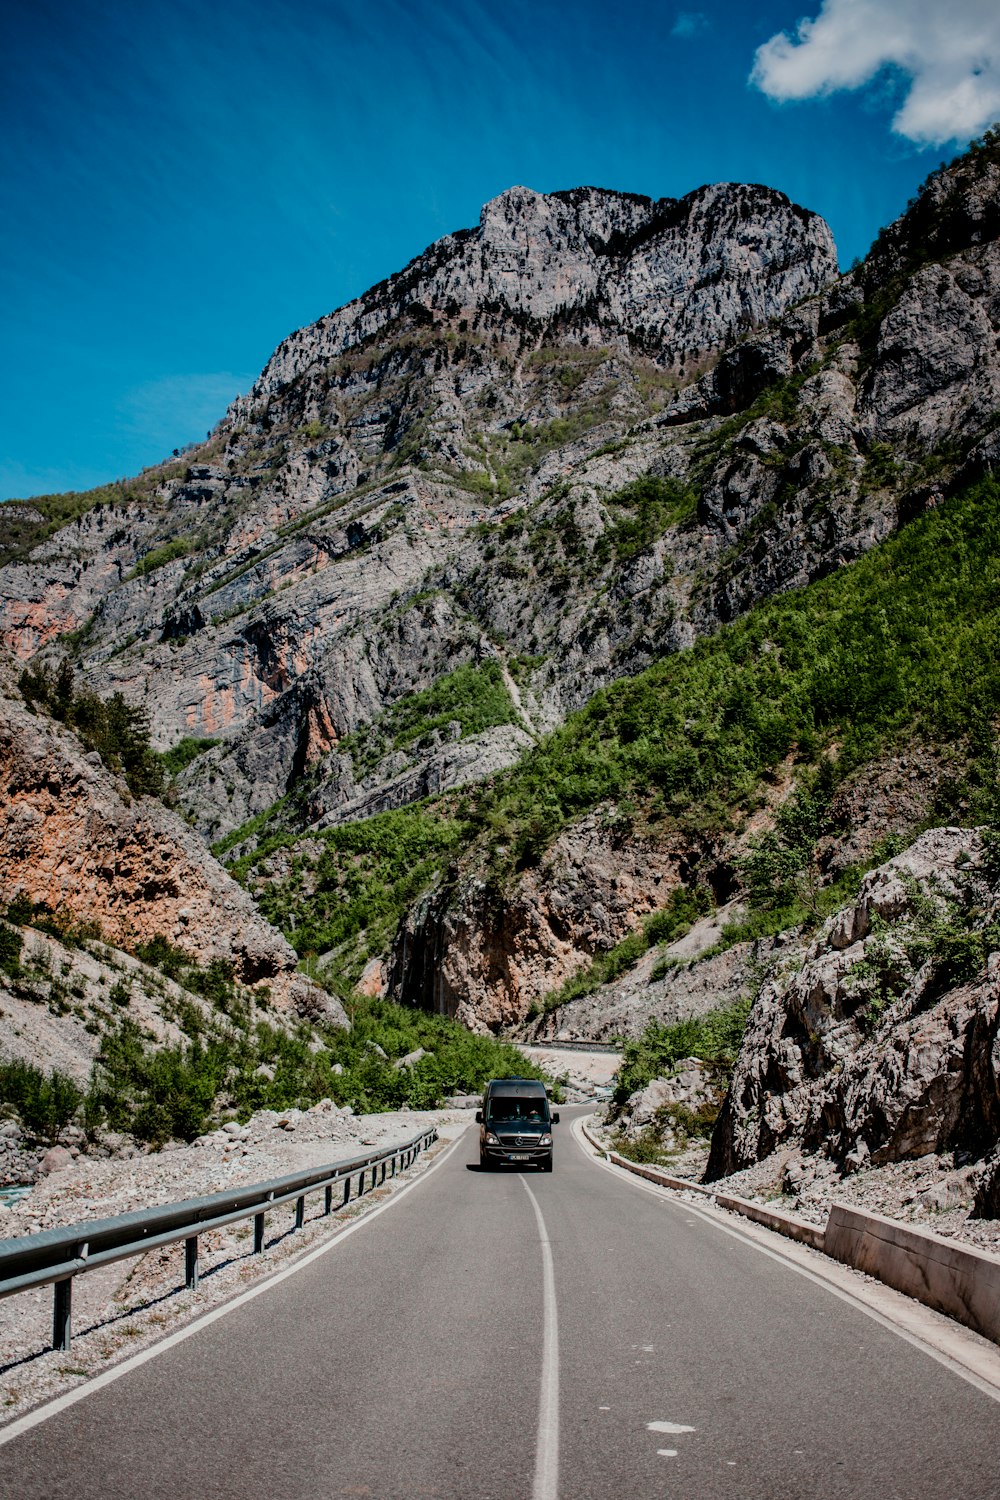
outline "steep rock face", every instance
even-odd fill
[[[826,227],[769,190],[719,185],[672,204],[586,189],[543,197],[517,188],[486,207],[479,228],[445,238],[394,278],[283,344],[257,384],[196,456],[143,477],[142,490],[86,515],[4,569],[0,623],[23,656],[72,629],[91,686],[145,705],[160,749],[191,733],[224,741],[181,773],[181,807],[205,836],[229,833],[310,778],[293,826],[343,822],[493,773],[608,684],[688,646],[770,595],[801,586],[854,560],[946,493],[999,462],[996,169],[982,161],[943,172],[856,271],[836,281]],[[513,1019],[601,945],[633,928],[648,903],[604,929],[605,879],[551,927],[531,871],[501,894],[476,884],[480,852],[411,916],[413,973],[400,957],[396,991],[430,999],[425,954],[447,951],[445,1005]],[[519,679],[520,713],[504,730],[393,744],[376,766],[358,764],[351,741],[403,700],[494,652]],[[676,485],[679,505],[636,546],[627,487],[646,476]]]
[[[155,798],[133,799],[92,753],[84,755],[74,736],[51,722],[37,718],[10,697],[0,697],[0,899],[9,904],[18,894],[53,911],[66,911],[81,923],[96,923],[112,945],[126,948],[161,935],[202,965],[219,958],[232,964],[236,977],[245,985],[269,984],[276,1004],[342,1024],[347,1022],[339,1005],[295,972],[296,955],[284,938],[263,920],[250,898],[209,855],[199,838]]]
[[[91,682],[103,693],[119,689],[149,711],[158,748],[189,735],[223,738],[226,748],[187,772],[188,810],[206,833],[224,833],[277,801],[300,773],[396,700],[475,656],[483,630],[504,631],[504,649],[552,659],[539,695],[539,726],[557,722],[598,684],[684,643],[684,587],[659,591],[653,623],[629,602],[671,564],[660,556],[648,578],[630,577],[614,588],[617,617],[609,636],[587,618],[586,596],[566,606],[565,589],[540,576],[526,585],[519,558],[502,571],[489,567],[493,529],[525,503],[546,510],[544,495],[574,477],[584,538],[592,545],[608,524],[599,496],[655,465],[663,442],[639,434],[630,450],[591,462],[592,451],[655,408],[672,385],[741,334],[833,280],[836,260],[826,224],[769,189],[722,183],[673,202],[587,189],[549,196],[515,188],[485,207],[479,229],[448,236],[386,283],[283,343],[251,392],[191,461],[161,467],[5,568],[0,624],[5,640],[22,659],[76,631]],[[408,600],[431,592],[442,608],[407,607]],[[681,454],[665,459],[670,472],[685,468]],[[334,763],[331,788],[347,784]]]
[[[484,206],[478,229],[444,237],[402,271],[346,307],[284,341],[247,397],[237,402],[233,412],[242,419],[300,375],[307,363],[334,358],[353,346],[373,339],[414,304],[429,310],[453,308],[474,318],[488,308],[494,316],[545,323],[557,317],[570,321],[582,340],[618,335],[664,355],[676,367],[726,343],[735,330],[764,321],[837,276],[836,253],[828,225],[769,188],[720,183],[672,201],[586,188],[546,195],[516,186]]]
[[[753,1008],[727,1100],[713,1139],[709,1177],[729,1175],[785,1146],[822,1151],[850,1169],[959,1147],[980,1155],[1000,1133],[1000,1074],[997,1070],[997,1029],[1000,1018],[1000,955],[992,954],[983,970],[957,985],[937,963],[919,961],[918,924],[946,914],[950,903],[970,895],[996,909],[996,892],[987,895],[977,868],[982,842],[976,830],[932,829],[903,853],[864,877],[857,901],[829,920],[806,951],[764,985]]]
[[[611,948],[632,930],[640,916],[664,904],[685,864],[685,852],[625,842],[594,817],[555,842],[542,867],[529,872],[514,889],[500,897],[487,880],[469,877],[456,892],[446,886],[427,895],[398,933],[387,976],[390,997],[459,1018],[473,1030],[498,1030],[523,1022],[536,1002],[597,953]]]

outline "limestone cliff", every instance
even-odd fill
[[[1,574],[0,629],[20,658],[69,648],[93,686],[146,707],[159,749],[190,735],[218,740],[178,775],[180,807],[203,837],[233,836],[233,854],[249,852],[263,833],[313,836],[502,774],[603,689],[692,646],[767,600],[839,572],[996,465],[1000,438],[1000,263],[996,215],[1000,170],[995,149],[974,152],[936,176],[860,267],[839,278],[825,224],[769,189],[723,183],[668,202],[588,189],[546,196],[515,188],[485,207],[478,227],[445,237],[385,284],[285,341],[253,387],[198,450],[110,491],[32,549],[22,508]],[[675,832],[626,834],[612,795],[581,802],[578,815],[536,862],[489,882],[490,826],[413,900],[394,947],[391,989],[486,1026],[517,1023],[566,976],[612,947],[703,864],[721,901],[732,894],[734,828],[677,842]],[[489,714],[444,711],[456,672],[472,671],[481,687],[496,669]],[[290,854],[253,876],[260,901],[301,874]],[[793,766],[774,802],[793,791]]]
[[[133,798],[125,786],[104,767],[95,751],[85,755],[72,732],[31,712],[8,692],[0,697],[0,900],[5,906],[19,898],[93,928],[115,947],[129,949],[160,936],[203,966],[221,958],[229,966],[244,986],[267,985],[276,1006],[343,1024],[346,1019],[335,1001],[295,972],[296,955],[284,938],[263,920],[250,898],[209,854],[198,836],[154,797]]]
[[[791,946],[754,1003],[731,1087],[713,1139],[709,1177],[727,1175],[782,1149],[821,1151],[847,1170],[957,1149],[969,1160],[981,1157],[1000,1134],[1000,965],[997,953],[997,890],[994,854],[985,861],[982,835],[973,829],[931,829],[904,852],[865,876],[856,901],[830,918],[809,943]]]

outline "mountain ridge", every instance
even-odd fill
[[[433,1004],[404,950],[430,912],[439,926],[419,950],[444,963],[440,924],[452,921],[460,959],[519,905],[532,912],[528,967],[483,952],[464,1017],[475,1025],[525,1023],[530,1010],[597,956],[615,951],[675,890],[705,879],[720,902],[738,885],[737,848],[816,767],[789,746],[755,771],[778,786],[730,832],[646,828],[648,808],[620,807],[614,791],[568,804],[525,844],[537,864],[521,870],[492,788],[605,691],[687,651],[769,601],[839,572],[995,468],[999,439],[997,144],[988,142],[934,177],[861,266],[842,277],[823,221],[767,188],[723,184],[696,190],[661,213],[655,200],[587,188],[547,196],[513,188],[484,207],[479,229],[444,237],[395,277],[281,344],[256,385],[197,451],[87,511],[4,565],[4,637],[25,660],[66,640],[93,685],[146,707],[159,748],[189,736],[209,741],[176,777],[178,805],[314,961],[348,989],[368,963],[383,963],[381,984]],[[351,904],[352,881],[397,891],[331,955],[309,947],[289,888],[316,905]],[[410,829],[421,890],[384,863],[379,828]],[[497,672],[509,706],[483,716]],[[482,820],[463,854],[463,802]],[[549,856],[572,873],[542,891]],[[514,851],[498,886],[488,853]],[[411,701],[422,708],[404,729],[397,710]],[[455,294],[475,290],[473,318]],[[624,265],[602,280],[601,259]]]

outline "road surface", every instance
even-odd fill
[[[474,1128],[390,1206],[279,1283],[0,1447],[0,1496],[9,1500],[312,1500],[365,1496],[377,1500],[654,1500],[996,1500],[1000,1493],[1000,1403],[847,1301],[676,1200],[653,1194],[587,1158],[563,1113],[553,1174],[480,1171]]]

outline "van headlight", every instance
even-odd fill
[[[485,1142],[489,1145],[498,1146],[500,1143],[497,1137],[494,1133],[487,1131],[485,1134]]]
[[[540,1136],[538,1144],[541,1146],[552,1146],[552,1134],[544,1134]]]

